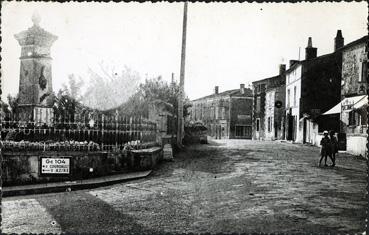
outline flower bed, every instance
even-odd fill
[[[84,141],[86,142],[68,141],[53,142],[51,141],[41,142],[19,141],[20,142],[7,140],[2,142],[2,147],[3,151],[96,151],[100,150],[100,146],[98,144],[91,141],[90,142]]]
[[[100,145],[92,141],[87,142],[87,141],[82,142],[74,141],[49,141],[41,142],[19,141],[6,140],[2,142],[2,150],[5,151],[94,151],[113,150],[120,150],[143,149],[152,147],[157,145],[156,142],[141,143],[140,141],[132,141],[120,146],[116,149],[115,146],[107,146],[103,149]]]

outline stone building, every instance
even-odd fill
[[[253,82],[253,95],[254,99],[253,106],[253,116],[252,123],[253,129],[252,138],[255,140],[275,139],[279,138],[280,134],[280,130],[283,128],[281,122],[284,114],[279,111],[284,105],[284,91],[281,90],[285,83],[285,75],[284,75],[286,67],[285,65],[280,65],[280,70],[279,75],[272,77]],[[278,107],[275,107],[277,101]]]
[[[369,37],[365,36],[346,45],[341,49],[342,53],[342,69],[341,92],[341,101],[336,103],[330,110],[326,112],[324,116],[335,116],[339,117],[340,121],[339,129],[340,133],[346,134],[346,147],[348,152],[357,155],[367,156],[366,145],[368,120],[367,119],[367,108],[368,104],[367,87],[367,80],[366,80],[368,72],[367,62],[367,51],[366,44]]]
[[[176,135],[176,116],[172,113],[174,113],[174,107],[170,104],[161,100],[156,100],[149,103],[148,119],[156,123],[157,132],[156,135],[156,139],[157,143],[159,143],[163,146],[166,144],[174,144]]]
[[[32,120],[43,123],[50,123],[53,117],[52,102],[52,59],[50,56],[50,49],[57,37],[46,31],[39,26],[41,18],[35,14],[32,17],[33,25],[32,27],[15,35],[15,37],[21,47],[20,66],[19,97],[19,109],[20,117],[25,120]]]
[[[338,132],[339,121],[336,117],[331,118],[320,116],[340,100],[342,53],[343,40],[341,31],[338,31],[334,43],[335,52],[317,57],[317,48],[313,47],[311,38],[308,39],[308,45],[305,50],[305,60],[301,61],[290,61],[290,67],[286,72],[286,139],[296,142],[303,143],[315,143],[317,133],[326,130],[333,130]]]
[[[214,94],[191,101],[192,106],[190,109],[190,114],[189,119],[192,121],[198,121],[203,123],[208,129],[208,135],[217,138],[236,138],[251,139],[252,129],[251,123],[252,113],[252,92],[250,88],[245,88],[244,84],[241,84],[239,89],[230,90],[219,93],[219,87],[215,86]]]
[[[285,133],[284,127],[285,129],[285,84],[280,84],[279,86],[267,88],[266,91],[265,114],[264,126],[265,134],[265,140],[275,140],[279,139],[283,141]]]

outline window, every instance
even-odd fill
[[[350,112],[349,113],[349,125],[351,126],[359,124],[358,121],[360,121],[356,119],[358,119],[358,116],[356,112],[352,111]]]
[[[361,75],[359,78],[359,82],[362,82],[366,80],[366,76],[368,71],[367,70],[368,66],[367,68],[367,63],[365,60],[362,64],[362,68]]]
[[[219,107],[217,107],[219,106],[215,107],[215,119],[218,120],[219,118]]]
[[[296,106],[296,86],[294,86],[294,106]]]
[[[266,88],[266,84],[261,84],[261,92],[265,92]]]
[[[211,107],[210,110],[210,118],[212,121],[215,117],[215,114],[214,107]]]
[[[270,132],[272,132],[273,128],[273,117],[271,117],[270,120]]]
[[[256,112],[260,112],[261,102],[261,98],[259,95],[256,100]]]
[[[287,107],[290,107],[290,91],[288,88],[287,93]]]
[[[208,119],[209,118],[209,114],[208,110],[209,112],[209,107],[207,107],[204,105],[201,110],[201,114],[203,119]]]
[[[198,107],[198,111],[197,118],[201,120],[202,118],[202,106],[201,103]]]
[[[271,117],[268,117],[268,132],[271,132]]]
[[[256,110],[258,105],[258,101],[257,97],[253,100],[255,100],[255,104],[254,109],[256,113],[258,111]]]
[[[259,131],[260,129],[260,121],[259,117],[256,121],[256,131]]]
[[[221,110],[221,119],[225,119],[225,107],[222,107]]]

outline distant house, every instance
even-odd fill
[[[315,144],[317,133],[326,130],[330,130],[339,131],[339,119],[336,117],[322,117],[320,115],[327,111],[340,100],[341,78],[342,53],[340,49],[343,45],[343,39],[340,31],[338,31],[335,41],[335,52],[317,57],[317,48],[313,47],[311,38],[308,39],[308,46],[306,47],[305,60],[301,61],[290,61],[290,67],[286,72],[286,131],[285,135],[287,140],[302,143],[310,143]]]
[[[174,143],[174,137],[176,137],[176,132],[177,128],[176,117],[173,113],[174,113],[174,109],[173,105],[164,101],[160,100],[155,100],[149,103],[148,115],[148,119],[156,123],[157,132],[156,135],[156,141],[163,145],[167,143]]]
[[[285,93],[284,89],[285,81],[285,65],[280,65],[280,71],[279,75],[272,77],[253,82],[253,96],[254,100],[253,105],[253,117],[252,121],[253,131],[252,138],[255,140],[263,140],[270,139],[268,140],[280,139],[281,133],[282,128],[283,130],[284,114],[285,101],[284,99]]]
[[[265,140],[283,140],[285,137],[285,84],[281,83],[279,85],[274,87],[272,86],[266,89],[265,115],[264,127],[265,131]]]
[[[213,94],[191,101],[192,105],[190,109],[190,115],[189,119],[192,121],[201,121],[208,129],[208,135],[217,138],[234,138],[251,139],[252,127],[252,92],[250,88],[245,88],[244,84],[241,84],[239,89],[230,90],[219,93],[219,87],[216,86]]]
[[[366,147],[368,122],[367,117],[368,96],[367,95],[367,82],[366,80],[368,72],[366,43],[369,37],[365,36],[348,44],[341,48],[342,54],[342,68],[341,93],[341,100],[332,105],[330,110],[324,113],[324,116],[336,116],[340,118],[339,131],[346,134],[346,144],[348,152],[357,155],[367,156]]]

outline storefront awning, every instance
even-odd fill
[[[324,115],[338,114],[341,113],[343,111],[351,111],[359,102],[363,100],[367,100],[367,96],[366,95],[363,95],[359,96],[349,97],[344,99],[339,103],[332,108],[326,112],[321,115]],[[363,105],[365,105],[364,103]]]
[[[365,96],[354,105],[353,108],[354,110],[359,109],[368,105],[368,97],[367,95]]]
[[[326,112],[321,115],[324,115],[339,114],[341,111],[341,102],[339,103],[335,106]]]

